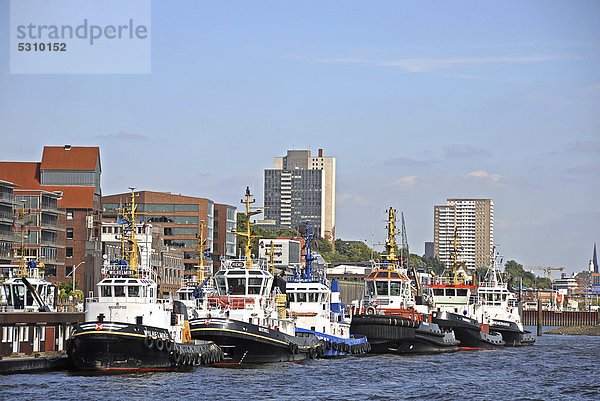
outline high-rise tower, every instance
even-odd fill
[[[288,150],[286,156],[274,158],[274,169],[264,169],[264,195],[265,219],[274,220],[277,227],[294,227],[300,223],[308,221],[323,238],[333,241],[335,237],[335,189],[336,161],[335,157],[323,157],[323,150],[319,149],[317,157],[312,157],[310,150]]]

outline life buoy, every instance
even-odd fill
[[[151,349],[154,347],[154,339],[151,337],[148,336],[144,338],[144,344],[146,348]]]
[[[160,338],[156,340],[156,346],[157,350],[162,351],[164,349],[165,345],[164,340]]]
[[[375,307],[371,306],[369,306],[366,310],[366,314],[369,315],[373,315],[377,312],[376,311]]]

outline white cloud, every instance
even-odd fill
[[[415,184],[416,182],[417,177],[416,175],[412,175],[410,176],[406,176],[398,179],[392,182],[392,186],[411,186]]]
[[[429,58],[410,58],[387,61],[378,63],[380,65],[385,66],[398,67],[403,69],[408,72],[421,72],[453,66],[481,64],[497,64],[538,62],[554,60],[559,58],[555,56],[535,55],[530,56],[508,57],[463,57],[439,59]]]
[[[471,177],[483,179],[488,179],[494,182],[498,182],[499,181],[503,178],[501,175],[497,174],[491,174],[484,170],[478,170],[470,172],[470,173],[466,176]]]

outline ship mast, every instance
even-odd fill
[[[305,272],[303,278],[308,280],[312,279],[312,262],[316,259],[312,255],[312,242],[314,239],[314,233],[311,233],[310,228],[310,224],[307,220],[306,224],[306,228],[305,249],[306,249],[305,256]]]
[[[204,279],[208,277],[208,273],[205,268],[204,263],[204,256],[205,244],[207,240],[204,236],[204,222],[200,220],[199,229],[199,235],[197,235],[198,243],[197,247],[199,256],[198,256],[197,279],[197,285],[201,284],[204,280]]]
[[[396,248],[397,244],[395,241],[395,236],[399,234],[399,232],[396,228],[395,224],[397,220],[396,219],[396,215],[397,211],[391,207],[385,211],[388,215],[388,220],[384,221],[388,223],[386,227],[387,231],[387,239],[384,245],[385,247],[385,254],[382,255],[382,259],[387,262],[389,270],[393,270],[398,261],[398,258],[396,254]],[[382,245],[381,243],[376,245]]]
[[[258,209],[250,206],[253,203],[255,203],[255,199],[250,200],[253,195],[250,192],[249,188],[247,186],[245,196],[246,200],[242,199],[241,203],[246,205],[246,213],[247,217],[246,228],[246,232],[241,232],[233,231],[232,233],[236,235],[246,237],[247,241],[245,247],[245,264],[246,268],[251,268],[252,266],[251,243],[251,239],[256,237],[253,231],[251,231],[251,216],[262,213],[262,211],[260,210],[251,211],[251,209]]]
[[[137,275],[139,262],[138,257],[138,247],[137,240],[135,237],[135,222],[137,206],[135,203],[135,192],[134,194],[135,187],[128,187],[131,191],[131,202],[129,207],[125,206],[120,211],[121,217],[120,222],[122,226],[121,241],[122,239],[122,259],[128,261],[128,268],[133,271],[135,275]]]

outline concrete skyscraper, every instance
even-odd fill
[[[274,158],[274,169],[264,169],[264,197],[265,219],[275,221],[276,227],[294,227],[300,223],[308,221],[317,233],[323,238],[333,242],[335,238],[335,195],[336,161],[335,157],[323,157],[323,150],[319,149],[317,157],[312,157],[310,150],[288,150],[286,156]]]
[[[456,229],[458,243],[457,256],[458,262],[464,262],[467,268],[471,269],[488,266],[490,262],[490,254],[494,239],[494,224],[493,199],[447,199],[447,205],[434,206],[434,254],[450,268],[453,262],[452,257]]]

